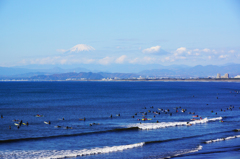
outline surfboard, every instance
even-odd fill
[[[13,123],[17,126],[20,124],[17,123]]]
[[[44,121],[45,124],[50,124],[48,122]]]
[[[35,115],[35,117],[45,117],[42,115]]]
[[[21,123],[24,125],[26,125],[26,123]]]

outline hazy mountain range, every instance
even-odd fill
[[[223,76],[225,73],[229,73],[230,78],[240,74],[240,64],[230,64],[223,66],[210,65],[204,66],[198,65],[193,67],[182,65],[161,66],[156,69],[144,70],[137,73],[123,73],[101,72],[97,72],[93,71],[83,68],[63,69],[59,67],[55,67],[50,69],[28,69],[24,68],[6,67],[0,67],[0,79],[35,79],[42,80],[40,79],[49,80],[64,80],[70,78],[80,79],[81,78],[92,79],[113,78],[117,77],[122,79],[131,78],[136,78],[140,76],[145,77],[168,77],[173,78],[178,77],[182,78],[197,77],[216,77],[217,73],[219,73]]]

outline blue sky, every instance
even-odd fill
[[[31,65],[46,66],[74,67],[78,66],[95,69],[103,67],[108,68],[121,67],[123,72],[127,72],[128,66],[143,66],[147,68],[153,68],[159,65],[188,65],[192,66],[199,65],[223,65],[229,63],[240,63],[240,1],[234,0],[185,0],[179,1],[175,0],[163,1],[159,0],[155,1],[139,0],[103,1],[75,0],[67,1],[56,0],[46,1],[28,1],[24,0],[20,1],[15,0],[9,1],[1,0],[0,5],[0,66],[6,67],[17,66],[26,66],[31,68]]]

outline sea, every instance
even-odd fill
[[[195,159],[240,159],[240,83],[236,82],[123,82],[103,81],[105,82],[84,81],[65,81],[29,82],[0,82],[0,159],[31,159],[35,158],[52,159],[70,158],[77,159],[158,159],[164,158]]]

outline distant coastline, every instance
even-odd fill
[[[169,78],[165,79],[165,78],[163,79],[106,79],[102,80],[96,79],[97,80],[92,79],[78,80],[0,80],[0,82],[88,82],[86,81],[92,82],[96,81],[97,82],[240,82],[240,78],[236,78],[216,79],[205,78],[189,79],[185,79]]]

